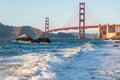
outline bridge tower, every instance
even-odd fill
[[[45,20],[45,38],[49,37],[48,36],[49,26],[49,17],[46,17]]]
[[[79,3],[79,18],[78,22],[79,20],[78,33],[78,39],[83,38],[85,38],[85,28],[80,28],[85,26],[85,3]]]

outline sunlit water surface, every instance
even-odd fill
[[[37,44],[22,43],[11,41],[0,41],[0,80],[120,80],[120,44],[119,47],[112,47],[115,45],[114,41],[110,40],[94,40],[84,39],[80,40],[74,39],[52,39],[52,43],[48,44],[43,43]]]

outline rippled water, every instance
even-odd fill
[[[92,40],[84,39],[80,40],[74,39],[52,39],[52,43],[48,44],[40,43],[41,44],[36,44],[22,43],[11,41],[1,41],[0,44],[0,80],[120,80],[120,47],[112,47],[115,45],[114,41],[110,40],[106,41],[102,40]]]

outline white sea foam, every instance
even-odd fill
[[[1,64],[0,69],[1,73],[0,74],[0,80],[39,80],[50,79],[48,80],[54,79],[56,78],[56,74],[49,69],[51,69],[51,65],[50,65],[47,63],[51,61],[55,62],[60,60],[58,59],[57,61],[57,57],[52,56],[49,54],[33,55],[28,54],[26,55],[16,57],[12,57],[6,60],[8,60],[5,64]],[[23,61],[13,62],[15,61],[10,61],[11,59],[15,60],[18,59],[22,60]],[[5,70],[2,70],[3,69]]]
[[[84,45],[73,48],[70,48],[62,49],[62,52],[61,55],[62,53],[64,57],[72,57],[72,56],[77,54],[82,51],[93,51],[94,50],[93,45],[89,42],[85,44]]]
[[[19,41],[13,40],[12,42],[24,43],[32,43],[29,41]]]
[[[63,57],[72,57],[74,55],[79,54],[77,53],[81,51],[80,46],[73,48],[62,49],[62,51],[65,51],[60,54],[63,54]]]
[[[82,46],[82,51],[93,51],[94,50],[93,45],[94,44],[92,44],[89,42],[85,44]]]

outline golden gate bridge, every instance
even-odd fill
[[[45,20],[45,30],[44,34],[45,32],[45,37],[48,37],[48,33],[51,32],[59,31],[64,30],[72,30],[70,29],[74,30],[78,30],[78,39],[83,38],[85,38],[85,30],[91,28],[95,29],[93,28],[95,28],[99,29],[98,33],[98,37],[100,38],[104,38],[105,34],[106,36],[108,32],[113,33],[118,32],[116,33],[120,33],[120,24],[111,24],[113,25],[106,24],[108,25],[104,24],[102,25],[100,21],[100,20],[96,18],[98,20],[95,22],[99,21],[97,24],[98,25],[93,25],[94,23],[91,25],[86,25],[87,18],[86,20],[86,18],[87,16],[85,3],[79,3],[78,14],[78,21],[77,19],[78,25],[77,26],[65,27],[61,27],[63,28],[59,27],[61,28],[50,29],[50,26],[49,17],[46,17]],[[71,24],[74,20],[70,22]]]

